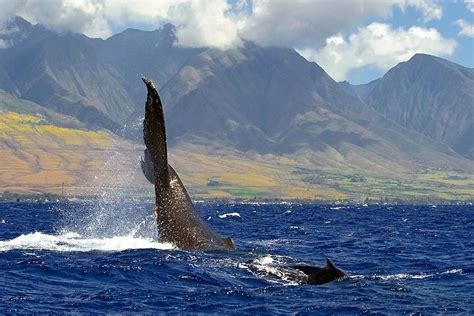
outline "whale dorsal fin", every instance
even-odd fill
[[[234,240],[230,237],[226,237],[228,238],[223,238],[223,240],[226,245],[229,249],[235,249],[235,245]]]
[[[326,268],[333,270],[337,270],[337,269],[333,263],[328,257],[326,260]]]
[[[143,124],[143,128],[144,142],[147,149],[145,152],[145,158],[142,164],[142,170],[145,166],[144,173],[148,180],[155,180],[150,182],[160,186],[168,186],[170,182],[170,178],[168,170],[166,133],[165,128],[165,124],[162,104],[156,88],[151,80],[145,77],[141,78],[147,87],[147,100],[145,106],[145,116]],[[151,164],[153,168],[149,167]]]

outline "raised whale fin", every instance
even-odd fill
[[[141,167],[145,166],[144,173],[148,180],[152,179],[155,181],[149,181],[155,184],[155,188],[169,186],[170,182],[170,178],[168,170],[166,133],[165,126],[163,108],[159,95],[152,81],[145,77],[141,77],[147,88],[147,100],[145,106],[145,116],[143,124],[143,128],[144,142],[146,146],[145,157]],[[149,167],[150,165],[154,168]]]
[[[175,170],[168,164],[167,153],[167,147],[163,107],[157,91],[152,81],[146,78],[142,78],[147,88],[147,100],[145,106],[145,115],[143,125],[144,140],[146,147],[141,165],[146,178],[155,184],[155,204],[154,213],[160,239],[165,242],[169,242],[182,249],[191,250],[216,250],[233,249],[233,242],[222,238],[216,233],[211,228],[198,214],[184,186]]]

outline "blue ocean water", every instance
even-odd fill
[[[282,204],[197,204],[198,211],[221,234],[235,238],[238,250],[233,252],[189,252],[173,249],[171,245],[159,243],[151,214],[152,205],[137,203],[24,203],[0,204],[0,314],[11,313],[83,312],[88,313],[145,312],[240,313],[382,313],[474,313],[474,208],[470,206],[396,206],[392,205],[356,206]],[[264,271],[295,263],[323,265],[326,257],[332,258],[336,265],[350,274],[349,278],[319,286],[298,284],[274,277]],[[260,263],[262,271],[253,273],[245,263],[250,260]]]

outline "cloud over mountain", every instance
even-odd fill
[[[308,59],[316,61],[336,80],[343,80],[351,69],[367,66],[374,66],[381,70],[387,70],[400,62],[408,59],[416,53],[421,52],[441,56],[449,56],[453,54],[457,44],[453,39],[445,38],[434,28],[426,28],[415,26],[405,29],[401,28],[397,29],[393,29],[390,25],[381,23],[373,23],[364,28],[359,28],[357,32],[351,35],[346,40],[342,34],[336,35],[327,39],[326,44],[322,49],[316,51],[312,50],[302,50],[299,52]]]
[[[397,6],[403,10],[408,7],[413,7],[421,12],[426,20],[438,18],[442,15],[442,8],[429,0],[392,0],[388,1],[370,0],[271,1],[267,0],[240,0],[230,3],[225,0],[193,1],[189,0],[161,1],[63,0],[45,0],[41,1],[25,0],[12,1],[8,0],[0,0],[2,11],[0,15],[0,23],[16,15],[21,16],[34,23],[39,23],[53,30],[61,32],[80,32],[92,37],[108,38],[113,32],[134,24],[155,28],[161,24],[169,22],[176,26],[179,44],[192,47],[205,46],[223,47],[239,43],[241,38],[252,40],[262,45],[303,48],[323,45],[326,38],[355,26],[371,16],[386,17],[390,15],[393,7]]]
[[[294,0],[273,1],[269,0],[240,0],[229,2],[225,0],[194,1],[190,0],[165,0],[155,1],[145,0],[127,1],[105,0],[44,0],[40,1],[28,0],[0,0],[0,33],[5,22],[17,15],[25,18],[30,22],[42,24],[49,29],[59,32],[79,32],[91,37],[107,38],[117,32],[131,26],[154,29],[168,22],[175,26],[176,40],[175,45],[186,47],[207,47],[228,48],[232,46],[241,46],[244,40],[250,40],[259,45],[295,48],[311,60],[322,64],[337,79],[344,79],[351,69],[368,65],[374,65],[384,71],[400,61],[407,59],[417,52],[422,52],[444,56],[450,56],[457,45],[453,40],[444,38],[436,29],[414,26],[407,29],[393,29],[391,25],[385,23],[374,23],[361,28],[347,39],[343,35],[364,23],[369,19],[377,18],[386,21],[392,14],[395,7],[403,11],[410,7],[418,11],[425,22],[442,17],[443,11],[440,5],[431,0],[320,0],[316,1]],[[10,44],[0,38],[0,49]]]

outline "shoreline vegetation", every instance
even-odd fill
[[[234,203],[241,204],[250,204],[254,203],[271,204],[306,204],[329,205],[401,205],[428,205],[432,206],[439,205],[474,205],[474,199],[468,200],[447,200],[435,198],[392,199],[387,198],[383,199],[367,198],[363,200],[348,200],[312,199],[284,198],[275,198],[255,197],[253,198],[211,198],[193,199],[193,203],[203,203],[230,204]],[[0,203],[10,203],[15,202],[22,203],[26,202],[31,203],[67,202],[78,203],[96,202],[100,200],[104,202],[104,198],[100,195],[80,195],[76,196],[62,195],[51,193],[41,193],[31,194],[17,193],[5,191],[0,193]],[[119,201],[126,203],[134,202],[153,203],[153,196],[139,196],[135,197],[127,196],[118,196],[105,200],[105,202],[112,203]]]

